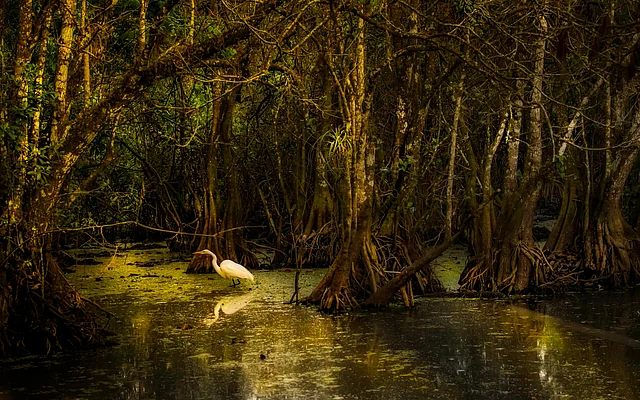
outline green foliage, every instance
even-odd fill
[[[399,170],[402,171],[408,171],[411,165],[413,164],[414,160],[411,156],[409,156],[405,159],[399,159]]]
[[[412,213],[414,213],[416,210],[416,206],[413,201],[412,203],[411,200],[409,203],[408,201],[405,208]]]
[[[18,148],[18,140],[21,134],[19,129],[15,126],[6,121],[0,123],[0,136],[6,144],[10,144],[12,150],[17,152]]]
[[[164,20],[161,28],[164,34],[173,37],[178,37],[181,33],[186,37],[186,32],[187,26],[186,22],[182,19],[182,14],[177,11],[178,7],[174,7]]]
[[[221,36],[222,34],[222,32],[220,28],[216,25],[210,25],[206,28],[206,32],[211,35],[214,36]]]
[[[564,156],[556,155],[553,160],[554,165],[556,169],[559,173],[561,177],[565,177],[566,169],[566,160],[567,162],[566,156]]]
[[[30,145],[28,154],[27,165],[28,165],[27,174],[30,178],[32,184],[36,186],[40,186],[44,184],[51,171],[50,159],[48,154],[51,147],[45,147],[39,148],[34,145]]]
[[[463,16],[468,15],[474,12],[476,8],[474,0],[456,0],[455,5],[455,11],[459,16]]]
[[[228,60],[233,58],[237,53],[237,52],[234,48],[230,47],[226,47],[228,48],[223,49],[221,53],[223,58],[227,59]]]

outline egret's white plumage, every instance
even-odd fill
[[[216,272],[222,277],[226,279],[232,279],[233,286],[236,286],[234,279],[248,279],[254,282],[254,275],[243,266],[231,260],[224,260],[218,266],[217,257],[214,253],[207,249],[192,253],[198,255],[208,255],[212,257],[212,265]]]

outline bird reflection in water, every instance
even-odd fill
[[[206,326],[211,326],[219,320],[221,312],[226,315],[231,315],[248,305],[254,296],[254,291],[237,296],[230,296],[224,297],[217,302],[213,311],[213,315],[209,314],[203,321]]]

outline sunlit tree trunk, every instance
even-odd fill
[[[32,0],[26,0],[19,5],[19,24],[14,66],[14,76],[16,84],[13,102],[17,108],[26,111],[28,104],[28,94],[29,90],[28,79],[26,75],[26,67],[30,63],[31,55],[30,46],[33,21]],[[17,143],[17,159],[12,160],[15,164],[14,168],[13,185],[9,202],[7,218],[10,226],[20,223],[23,217],[22,210],[27,178],[27,162],[29,151],[28,120],[24,116],[16,117],[18,138]]]
[[[147,21],[146,23],[147,16],[148,0],[141,0],[140,5],[138,33],[137,53],[140,61],[147,55],[147,48],[146,50],[147,42]]]
[[[43,103],[43,87],[47,56],[48,44],[53,11],[52,7],[48,7],[45,11],[44,23],[41,32],[41,36],[39,42],[38,56],[36,66],[36,74],[35,82],[34,99],[36,103],[33,118],[31,133],[33,146],[37,148],[37,144],[41,129],[41,121],[44,104]]]
[[[57,69],[54,80],[55,101],[51,125],[51,141],[55,146],[66,134],[66,123],[68,118],[69,108],[67,96],[67,89],[69,77],[69,68],[72,56],[72,51],[76,22],[75,14],[76,8],[76,0],[62,0],[60,8],[62,15],[62,24],[59,41],[58,52]]]
[[[83,103],[84,107],[88,107],[90,105],[91,97],[91,76],[90,55],[88,47],[90,39],[88,29],[87,0],[82,0],[81,5],[80,25],[81,43],[81,57],[83,76]]]
[[[372,202],[374,181],[372,171],[375,153],[370,142],[368,128],[370,94],[367,89],[365,69],[366,55],[365,28],[363,20],[359,20],[355,23],[353,34],[355,38],[349,60],[343,86],[337,76],[336,64],[330,65],[335,82],[340,92],[340,104],[344,127],[343,145],[339,151],[343,167],[342,185],[340,189],[340,218],[341,250],[322,280],[307,298],[308,302],[319,303],[321,309],[337,311],[357,305],[358,287],[364,283],[370,291],[375,291],[378,286],[377,260],[374,246],[371,240]],[[338,26],[334,13],[334,27]],[[343,47],[339,54],[345,54]]]
[[[188,27],[189,29],[187,39],[189,44],[193,44],[195,39],[195,27],[196,5],[196,0],[191,0],[189,6],[189,20]]]
[[[508,147],[507,154],[507,166],[504,175],[504,181],[503,185],[505,198],[512,198],[518,185],[518,181],[517,177],[519,156],[520,152],[520,147],[522,123],[523,105],[522,99],[524,96],[524,85],[518,80],[518,90],[516,94],[509,123],[509,129],[507,133],[507,143]]]

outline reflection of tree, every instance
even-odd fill
[[[579,396],[581,388],[586,391],[582,394],[600,398],[606,398],[615,393],[623,398],[635,398],[634,390],[627,382],[633,382],[633,378],[619,380],[626,375],[627,363],[625,359],[626,349],[631,346],[635,348],[633,339],[621,334],[592,327],[590,323],[583,324],[565,320],[517,306],[509,306],[508,310],[515,313],[521,321],[516,326],[521,334],[527,335],[525,331],[531,327],[538,326],[528,333],[529,336],[537,335],[535,349],[539,371],[538,375],[541,386],[551,398],[560,398],[571,395]],[[623,382],[619,383],[612,387],[612,382]],[[599,381],[603,384],[593,384]]]
[[[260,333],[242,345],[243,357],[257,357],[263,353],[268,355],[265,362],[249,365],[245,371],[257,394],[267,396],[271,393],[308,393],[318,390],[322,393],[356,393],[376,393],[410,394],[438,388],[438,397],[460,398],[480,392],[486,397],[517,398],[533,395],[550,399],[574,396],[609,398],[614,391],[626,398],[635,398],[633,371],[629,366],[629,355],[625,347],[615,342],[603,342],[601,337],[573,327],[570,322],[521,307],[499,302],[445,300],[422,304],[420,308],[402,313],[382,311],[374,315],[358,313],[329,318],[298,313],[299,309],[285,310],[267,307],[272,314],[260,313],[255,325],[264,324]],[[411,389],[397,383],[411,380]],[[248,319],[257,315],[248,313]]]

